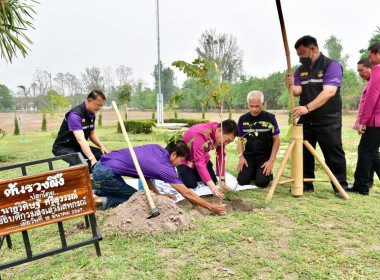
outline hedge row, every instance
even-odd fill
[[[156,126],[156,122],[153,120],[142,119],[140,120],[124,120],[124,124],[127,132],[134,134],[149,134],[152,132],[152,128]],[[209,122],[209,120],[191,119],[164,119],[165,124],[166,123],[187,123],[186,127],[190,127],[194,125]],[[119,122],[117,125],[117,132],[121,134],[121,130]]]
[[[148,134],[152,133],[152,129],[156,125],[154,121],[150,120],[143,119],[141,120],[124,120],[124,123],[126,131],[131,133],[134,134]],[[117,128],[117,132],[122,133],[121,128],[119,123],[118,122]]]
[[[164,122],[167,123],[187,123],[187,126],[185,127],[190,127],[194,125],[203,123],[210,122],[209,120],[203,119],[191,119],[179,118],[177,119],[174,118],[170,119],[164,119]]]

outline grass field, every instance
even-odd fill
[[[93,246],[88,246],[51,257],[1,271],[2,279],[269,279],[380,279],[380,237],[379,233],[380,215],[378,186],[371,190],[370,196],[350,194],[350,200],[346,201],[336,198],[329,183],[315,183],[316,193],[305,193],[301,198],[294,198],[289,193],[290,185],[278,186],[271,203],[264,204],[268,189],[249,190],[230,195],[250,202],[256,207],[252,213],[235,212],[226,216],[194,217],[195,228],[190,231],[171,233],[163,233],[155,237],[143,236],[130,238],[119,235],[107,236],[100,244],[103,257],[97,257]],[[51,157],[51,146],[58,130],[54,129],[48,132],[29,132],[25,134],[26,143],[20,143],[21,137],[9,134],[0,140],[0,166],[8,165]],[[354,114],[348,114],[344,117],[343,142],[348,164],[348,180],[352,183],[356,160],[356,153],[359,137],[350,127],[354,118]],[[51,225],[29,231],[35,253],[59,246],[59,237],[55,225]],[[98,134],[109,150],[118,149],[126,147],[123,136],[117,133],[115,125],[109,124],[97,129]],[[24,256],[21,232],[11,236],[15,247],[9,251],[4,244],[0,251],[1,263]],[[150,135],[129,135],[134,146],[155,142],[163,145],[170,133],[158,130]],[[66,229],[69,233],[68,242],[76,242],[82,238],[90,235],[87,231],[78,229],[76,225],[80,219],[75,219],[64,223]],[[227,155],[227,171],[236,176],[237,155],[236,141],[228,146]],[[281,128],[281,147],[275,167],[276,171],[288,144],[286,120],[280,120]],[[317,165],[317,178],[327,177],[321,168]],[[7,179],[15,175],[2,172],[0,180]],[[379,185],[378,177],[374,184]]]

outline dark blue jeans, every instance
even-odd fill
[[[137,190],[129,185],[125,183],[124,179],[119,175],[118,175],[111,169],[102,165],[100,160],[95,166],[93,170],[93,180],[102,187],[98,189],[94,189],[94,194],[98,196],[102,197],[103,208],[107,209],[111,207],[115,207],[124,202],[128,200]]]

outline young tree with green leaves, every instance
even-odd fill
[[[324,47],[327,51],[330,58],[337,61],[341,64],[344,69],[346,69],[349,56],[348,54],[344,55],[343,54],[343,47],[340,40],[339,40],[336,36],[332,35],[325,42]]]
[[[375,30],[374,34],[370,39],[368,45],[369,46],[365,48],[360,50],[359,53],[361,54],[361,58],[365,58],[368,57],[368,47],[372,45],[377,42],[380,42],[380,27],[378,26],[377,25],[377,30]]]
[[[128,118],[127,113],[128,105],[131,99],[132,91],[132,86],[127,84],[125,84],[117,87],[116,94],[118,100],[121,104],[125,106],[125,119],[127,120]]]
[[[175,61],[172,65],[178,68],[186,74],[189,78],[195,78],[198,83],[207,90],[207,99],[211,102],[213,106],[220,109],[219,115],[220,117],[220,122],[222,125],[222,116],[224,104],[227,98],[231,98],[232,92],[229,86],[226,82],[220,80],[218,74],[221,72],[218,72],[216,67],[217,63],[215,61],[211,61],[196,59],[192,63],[188,63],[184,61]],[[221,147],[223,147],[223,127],[221,124]],[[223,153],[220,154],[222,155],[221,162],[221,166],[219,166],[219,170],[222,170],[222,166],[224,166],[224,162]],[[215,145],[211,140],[210,145]]]
[[[46,109],[52,112],[63,109],[69,106],[70,106],[70,98],[65,96],[62,94],[60,94],[53,90],[49,90],[47,94],[45,95],[44,100],[45,98],[45,103]]]
[[[43,115],[42,124],[41,131],[45,132],[47,129],[47,124],[46,113],[47,112],[43,111]]]
[[[161,61],[160,63],[160,67],[161,71],[160,75],[161,79],[161,91],[163,95],[163,102],[167,104],[168,102],[169,104],[170,99],[173,95],[176,89],[174,85],[174,74],[173,70],[168,67],[164,67],[164,66]],[[155,81],[155,88],[158,92],[158,82],[159,84],[158,77],[158,64],[154,65],[154,70],[153,74]]]
[[[14,135],[19,135],[20,133],[19,125],[18,122],[16,113],[15,112],[14,127]]]
[[[0,84],[0,111],[8,109],[12,109],[14,105],[12,98],[12,97],[10,94],[10,90],[7,86]]]

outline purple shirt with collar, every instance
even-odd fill
[[[179,178],[176,172],[175,167],[171,164],[169,152],[158,144],[149,144],[147,145],[139,146],[134,148],[135,153],[142,171],[145,177],[151,179],[158,179],[167,183],[184,184]],[[123,176],[127,176],[135,178],[139,177],[131,155],[129,149],[123,149],[119,150],[115,150],[108,154],[102,155],[101,160],[101,164],[113,170],[117,174]]]
[[[332,61],[328,66],[325,73],[323,77],[323,85],[330,85],[340,87],[342,82],[342,79],[343,75],[341,65],[336,61]],[[301,86],[301,82],[299,72],[299,68],[296,69],[294,76],[294,85],[297,86]]]
[[[83,130],[82,125],[82,119],[80,115],[76,112],[71,112],[67,115],[66,119],[68,124],[69,130],[70,131],[74,131]],[[87,113],[89,117],[93,118],[95,114],[92,114],[87,111],[87,107],[86,109]],[[95,123],[93,127],[91,130],[94,130],[95,128]],[[83,103],[85,103],[84,101]]]

